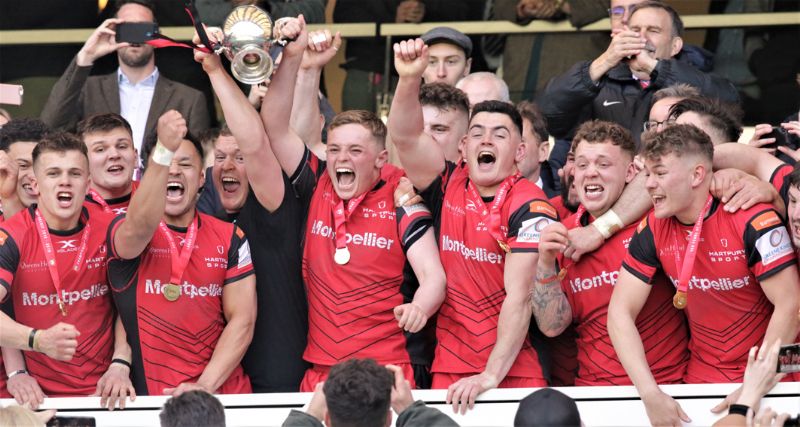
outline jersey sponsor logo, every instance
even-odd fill
[[[65,304],[72,305],[80,301],[88,301],[95,298],[102,297],[108,294],[109,290],[109,285],[97,283],[86,289],[78,291],[61,290],[61,299]],[[22,300],[23,306],[45,306],[58,304],[58,294],[54,292],[50,294],[41,294],[34,292],[22,292]]]
[[[346,233],[346,243],[349,245],[355,245],[383,249],[389,251],[394,243],[394,240],[387,237],[381,236],[373,232],[363,232],[365,233],[356,234]],[[326,224],[321,220],[317,220],[313,222],[311,229],[311,234],[320,236],[334,240],[336,234],[332,227]]]
[[[126,214],[127,212],[127,207],[119,207],[117,208],[113,208],[111,209],[112,211],[115,215],[119,215]]]
[[[465,208],[452,204],[449,200],[445,199],[443,205],[446,210],[452,214],[458,216],[465,216],[466,214]],[[474,212],[477,212],[477,207],[472,202],[472,208]],[[471,209],[469,203],[467,203],[467,209]]]
[[[57,251],[58,253],[69,252],[77,250],[77,248],[75,245],[77,241],[77,239],[72,239],[70,240],[65,240],[57,241],[57,242],[60,246]]]
[[[744,249],[740,249],[736,250],[714,251],[708,251],[711,262],[740,262],[745,260],[746,256]]]
[[[238,268],[241,269],[246,267],[252,264],[251,254],[248,241],[244,241],[238,250]]]
[[[587,278],[582,278],[578,277],[568,280],[573,293],[577,294],[583,291],[587,291],[591,289],[601,287],[605,285],[615,285],[620,271],[615,271],[609,272],[603,271],[598,275]]]
[[[543,217],[536,217],[523,221],[520,227],[517,237],[517,242],[524,243],[538,243],[540,240],[542,230],[550,224],[556,222],[549,218]]]
[[[478,209],[476,203],[471,199],[467,199],[465,205],[465,209],[472,212],[478,212]]]
[[[191,298],[200,297],[222,297],[223,289],[221,285],[214,283],[203,286],[197,286],[186,281],[180,286],[180,293],[181,297],[187,297]],[[163,290],[167,283],[163,283],[159,280],[154,280],[146,279],[145,284],[145,294],[162,295]]]
[[[758,238],[756,242],[756,248],[762,260],[762,265],[766,266],[792,253],[792,245],[787,231],[785,227],[781,226]]]
[[[216,268],[227,269],[227,264],[228,260],[226,258],[218,257],[204,257],[204,262],[206,262],[206,268]]]
[[[781,221],[777,214],[773,211],[769,211],[760,215],[751,221],[751,224],[756,231],[759,231],[772,226],[776,225],[781,224]]]
[[[738,278],[733,278],[719,277],[711,279],[702,277],[692,276],[689,282],[689,289],[696,289],[705,292],[710,290],[721,291],[731,291],[748,286],[750,278],[746,276]],[[677,279],[670,276],[669,278],[673,285],[677,284]]]
[[[503,255],[500,253],[491,251],[481,247],[473,248],[468,247],[461,241],[452,239],[447,235],[443,235],[442,238],[441,250],[447,252],[455,252],[461,254],[465,259],[470,261],[487,262],[493,264],[501,264],[503,261]]]
[[[8,234],[5,232],[1,230],[0,231],[0,246],[4,245],[8,237]]]
[[[531,213],[540,214],[544,214],[552,217],[553,218],[557,218],[558,216],[557,212],[553,206],[547,202],[539,200],[535,200],[529,204],[529,209]]]

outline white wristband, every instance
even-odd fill
[[[617,231],[624,227],[624,224],[618,215],[610,208],[608,211],[599,217],[592,223],[605,239],[607,239]]]
[[[152,156],[152,161],[160,165],[168,167],[170,166],[175,153],[166,148],[160,141],[157,141]]]

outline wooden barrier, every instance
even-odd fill
[[[644,407],[634,388],[629,386],[616,387],[570,387],[558,389],[576,400],[583,421],[586,426],[643,426],[649,424]],[[277,426],[281,424],[291,409],[301,409],[310,399],[311,393],[285,393],[279,394],[223,395],[217,396],[226,408],[227,426]],[[56,408],[62,416],[91,416],[96,418],[98,426],[126,426],[159,425],[158,414],[167,398],[163,396],[141,396],[134,402],[129,402],[127,410],[110,412],[99,408],[99,398],[93,397],[45,399],[43,409]],[[478,397],[475,409],[464,416],[454,415],[451,408],[444,404],[445,390],[424,390],[414,391],[414,397],[425,401],[449,415],[462,426],[508,426],[513,424],[513,420],[519,401],[536,389],[494,389]],[[738,384],[705,384],[701,385],[666,385],[661,388],[676,399],[692,420],[690,426],[709,426],[720,417],[711,413],[710,409],[736,388]],[[800,412],[800,382],[779,384],[766,396],[762,404],[769,406],[778,412],[789,412],[793,418]],[[1,405],[13,404],[12,400],[0,400]]]

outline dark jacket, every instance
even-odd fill
[[[659,60],[651,77],[651,84],[644,90],[634,77],[626,64],[620,64],[611,70],[596,83],[591,80],[589,73],[590,61],[579,62],[566,73],[552,80],[548,85],[540,105],[543,113],[546,117],[550,134],[557,138],[571,138],[577,127],[586,120],[597,119],[616,122],[630,130],[638,143],[644,122],[648,117],[653,95],[657,90],[679,83],[684,83],[697,87],[702,95],[728,102],[739,102],[738,94],[732,83],[725,79],[711,74],[703,73],[690,64],[676,59]]]
[[[398,416],[395,425],[397,427],[409,426],[452,427],[458,427],[458,424],[449,417],[437,409],[428,407],[420,400],[410,406]],[[282,425],[284,427],[323,427],[322,423],[314,417],[298,410],[292,410],[287,418]]]

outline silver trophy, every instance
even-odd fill
[[[274,26],[280,29],[285,18],[280,19],[273,24],[271,17],[261,8],[250,5],[237,7],[229,14],[224,23],[222,29],[224,37],[220,47],[214,50],[218,53],[223,52],[231,62],[231,70],[234,77],[239,81],[246,84],[260,84],[269,78],[275,68],[274,59],[270,54],[274,45],[284,46],[288,42],[279,35],[274,36],[273,31]]]

